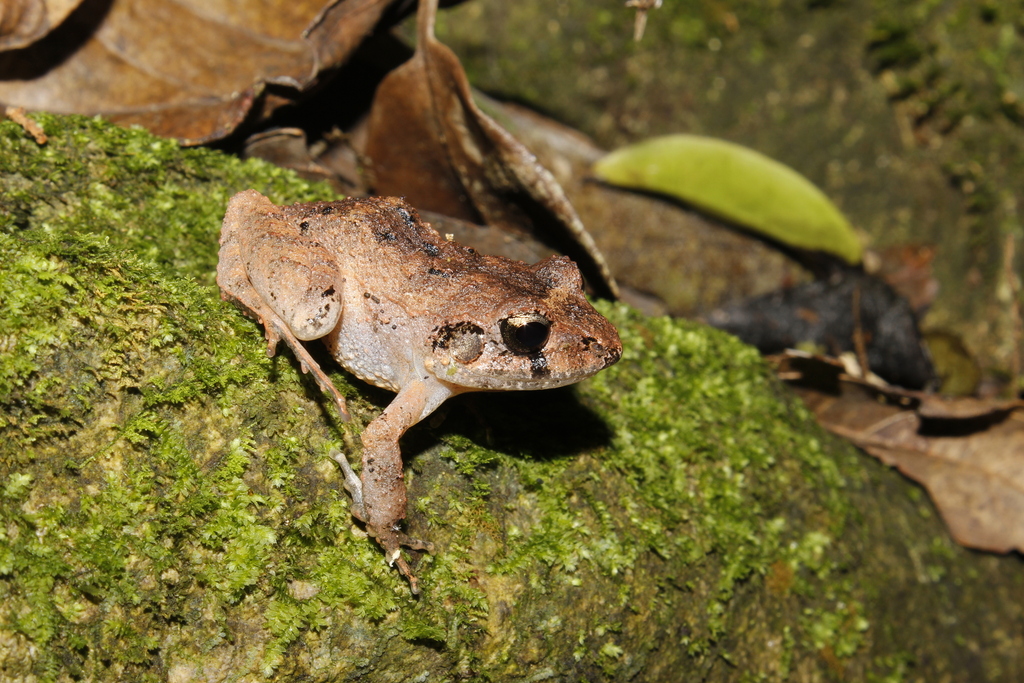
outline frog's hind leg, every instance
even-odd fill
[[[264,328],[267,345],[267,356],[271,358],[275,356],[278,343],[283,340],[290,348],[300,363],[300,367],[303,373],[311,373],[322,391],[331,396],[340,414],[341,419],[346,422],[350,420],[350,415],[347,409],[346,400],[309,352],[305,345],[291,333],[288,327],[272,309],[265,305],[258,304],[252,305],[235,294],[230,297],[239,301],[254,314],[253,315]]]
[[[299,364],[303,373],[311,373],[320,389],[333,398],[343,421],[348,422],[350,418],[345,398],[324,371],[314,359],[305,346],[291,331],[279,314],[266,304],[244,274],[217,271],[217,283],[227,282],[230,277],[230,290],[221,284],[222,298],[239,302],[263,327],[263,333],[266,337],[266,356],[271,359],[278,350],[278,343],[284,341],[299,360]]]
[[[311,372],[321,389],[333,398],[344,421],[350,420],[344,398],[300,341],[324,337],[337,326],[342,312],[340,268],[329,250],[306,233],[301,217],[289,219],[265,197],[253,190],[238,193],[229,203],[222,229],[217,278],[223,298],[237,301],[263,325],[267,341],[267,356],[274,357],[279,340],[285,341],[299,360],[304,373]]]
[[[237,301],[243,305],[254,318],[263,326],[267,343],[267,357],[275,357],[278,343],[283,340],[291,349],[300,362],[300,366],[303,373],[311,372],[321,390],[332,397],[343,421],[349,421],[350,417],[344,397],[301,342],[294,336],[276,313],[267,306],[261,303],[258,294],[245,280],[245,287],[240,287],[229,293],[225,290],[221,297]]]
[[[303,373],[311,373],[322,391],[329,394],[333,399],[343,421],[349,421],[350,417],[344,397],[314,359],[304,344],[295,337],[275,314],[271,313],[274,319],[261,318],[264,325],[268,344],[267,355],[273,358],[278,341],[283,340],[291,349],[300,362],[300,366]]]

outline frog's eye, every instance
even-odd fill
[[[547,342],[551,323],[543,316],[538,313],[524,313],[508,317],[500,321],[499,325],[503,341],[508,349],[517,354],[529,354],[539,351]]]

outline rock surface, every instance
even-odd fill
[[[353,454],[360,429],[390,398],[334,370],[355,418],[344,425],[288,353],[267,360],[259,326],[219,299],[212,277],[221,214],[230,194],[253,186],[279,203],[327,197],[328,191],[258,162],[243,162],[84,119],[40,116],[51,142],[40,147],[10,121],[0,128],[0,680],[94,680],[622,680],[1013,680],[1024,675],[1020,561],[971,553],[953,545],[918,488],[822,432],[804,408],[770,376],[756,352],[724,334],[694,324],[641,316],[621,305],[601,305],[621,331],[626,351],[621,363],[573,390],[465,397],[408,435],[403,445],[410,479],[410,531],[437,543],[437,553],[417,558],[423,594],[418,600],[351,518],[338,471],[326,454],[333,445]]]

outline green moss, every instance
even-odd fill
[[[45,117],[52,147],[24,146],[14,124],[0,123],[0,140],[19,149],[5,160],[0,182],[25,194],[4,206],[7,233],[0,235],[0,344],[0,675],[53,681],[65,676],[96,680],[184,680],[224,674],[256,680],[429,677],[504,680],[546,676],[591,680],[676,680],[680,671],[698,672],[706,680],[758,680],[845,665],[880,679],[905,669],[907,653],[948,635],[941,611],[978,609],[992,619],[1013,602],[991,597],[1020,573],[980,562],[947,542],[933,515],[924,519],[904,483],[827,439],[748,346],[693,323],[643,317],[622,305],[599,304],[620,329],[626,351],[620,363],[572,391],[467,396],[452,401],[445,420],[419,425],[403,440],[410,490],[409,533],[436,542],[437,553],[411,558],[424,592],[419,600],[352,519],[331,449],[354,453],[357,432],[389,399],[337,372],[334,377],[349,397],[355,421],[343,425],[288,353],[267,360],[260,330],[204,283],[213,262],[222,203],[168,212],[165,222],[184,231],[135,233],[153,194],[200,177],[221,200],[238,187],[279,181],[279,202],[317,191],[278,171],[168,144],[87,119]],[[931,673],[969,648],[939,652]],[[134,189],[130,195],[94,193],[97,186]],[[890,610],[921,619],[906,629]],[[124,156],[130,178],[114,171]]]
[[[328,185],[305,182],[292,173],[259,160],[239,161],[205,149],[183,149],[175,141],[155,138],[144,130],[113,128],[99,119],[80,117],[59,118],[44,113],[33,116],[51,137],[46,146],[39,146],[13,122],[0,122],[0,174],[4,177],[0,211],[0,229],[11,233],[33,227],[49,233],[103,233],[111,244],[125,249],[175,275],[191,275],[207,286],[213,284],[217,252],[209,247],[217,241],[224,206],[233,193],[254,187],[278,203],[319,200],[335,197]]]

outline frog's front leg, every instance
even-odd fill
[[[367,530],[383,548],[389,564],[398,566],[400,572],[408,578],[414,595],[419,592],[416,578],[401,554],[400,546],[433,552],[432,543],[410,538],[400,530],[400,523],[405,516],[407,499],[399,440],[405,432],[433,410],[444,399],[437,394],[443,393],[446,398],[451,392],[440,387],[431,388],[423,381],[415,381],[403,388],[382,414],[368,424],[361,436],[363,447],[361,480],[357,478],[343,455],[335,458],[345,473],[345,487],[353,497],[353,515],[365,523]]]

